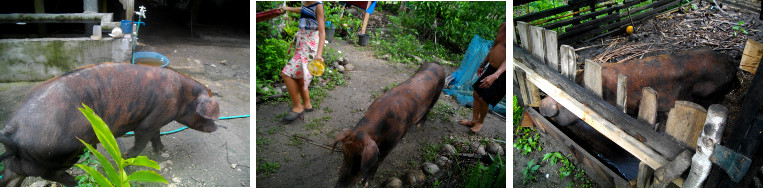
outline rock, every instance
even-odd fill
[[[426,177],[424,173],[420,170],[409,170],[404,177],[405,177],[404,180],[407,186],[408,185],[415,185],[419,183],[424,181]]]
[[[485,152],[485,147],[481,145],[480,146],[476,152],[478,155],[482,156],[486,156],[487,154],[486,150]]]
[[[486,153],[485,148],[480,142],[473,142],[470,146],[471,152],[475,153],[481,156],[483,156],[487,155],[487,151]]]
[[[31,184],[30,187],[46,187],[44,186],[48,183],[47,182],[43,180],[44,181],[38,181]]]
[[[177,177],[174,177],[173,176],[172,181],[176,183],[180,183],[181,182],[181,178]]]
[[[172,160],[168,160],[163,162],[162,162],[158,164],[160,168],[160,169],[164,170],[167,166],[172,165],[173,165],[173,164]]]
[[[337,67],[337,71],[341,72],[339,73],[344,73],[345,71],[345,67],[341,65],[340,65],[338,66]]]
[[[450,144],[446,144],[443,146],[443,150],[444,154],[448,155],[452,155],[456,153],[456,149],[451,145]]]
[[[459,141],[454,141],[453,144],[454,147],[457,148],[457,151],[465,152],[469,151],[469,144],[465,142]]]
[[[263,92],[261,93],[266,93],[271,90],[267,87],[262,87],[261,91]]]
[[[350,64],[346,64],[345,67],[346,71],[353,71],[354,69],[354,65]]]
[[[342,59],[343,65],[348,64],[349,64],[349,60],[346,58],[344,58]]]
[[[451,160],[444,156],[439,156],[436,160],[436,164],[439,166],[444,166],[442,167],[447,168],[452,162]]]
[[[403,182],[399,179],[395,177],[391,177],[387,179],[384,184],[384,188],[402,188],[403,186]]]
[[[225,65],[226,65],[227,61],[228,60],[224,60],[220,62],[220,64]]]
[[[338,66],[340,65],[338,59],[336,62],[335,60],[332,64],[334,68],[340,67]]]
[[[489,142],[488,144],[487,151],[492,154],[496,154],[501,155],[503,154],[503,148],[496,142]]]
[[[425,162],[422,167],[423,171],[428,175],[431,175],[437,173],[439,171],[439,167],[438,166],[434,164],[429,162]]]
[[[236,168],[237,164],[233,163],[235,164],[231,164],[231,168],[234,169]]]
[[[345,59],[347,58],[341,57],[337,60],[340,65],[345,65],[349,62]]]
[[[274,87],[274,91],[278,94],[282,93],[283,92],[281,88],[280,87],[276,87],[275,89]]]
[[[389,59],[390,55],[388,54],[386,54],[382,56],[382,59],[387,60]]]

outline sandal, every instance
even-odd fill
[[[300,117],[301,117],[304,112],[304,111],[300,113],[295,112],[293,111],[289,111],[287,115],[283,118],[284,121],[288,121],[290,122],[295,120]]]
[[[303,110],[306,112],[311,112],[315,109],[313,108],[308,108],[310,109],[306,108]]]

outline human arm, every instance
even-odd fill
[[[322,55],[324,49],[325,37],[325,26],[324,9],[323,4],[319,4],[316,8],[316,19],[318,23],[319,39],[318,43],[318,47],[315,59],[320,59],[321,61],[323,60]]]
[[[503,73],[504,73],[506,69],[506,65],[505,60],[504,60],[501,65],[496,72],[488,76],[481,80],[482,84],[480,84],[480,88],[486,88],[490,87],[495,80]]]
[[[291,7],[286,6],[278,8],[281,9],[282,13],[286,13],[284,12],[287,11],[297,13],[301,13],[301,8],[299,7]]]

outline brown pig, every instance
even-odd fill
[[[372,178],[381,163],[405,134],[410,126],[419,125],[426,121],[426,116],[438,99],[444,85],[445,74],[442,67],[435,63],[424,63],[410,79],[390,90],[372,102],[364,116],[353,129],[345,129],[338,134],[334,142],[334,147],[341,141],[344,155],[344,162],[339,173],[339,179],[335,187],[354,187],[356,183],[365,184],[367,180]]]
[[[193,79],[170,69],[124,63],[104,63],[80,68],[51,79],[33,88],[25,99],[10,117],[5,126],[0,132],[0,143],[5,144],[6,151],[0,158],[5,165],[0,182],[0,186],[19,186],[27,176],[37,176],[69,186],[77,186],[75,178],[65,171],[75,164],[84,147],[77,139],[81,139],[91,144],[99,143],[89,122],[77,108],[84,104],[92,108],[94,112],[102,118],[115,136],[120,136],[130,131],[135,131],[135,144],[128,152],[125,158],[135,157],[142,151],[150,140],[155,151],[161,151],[166,148],[161,142],[159,132],[161,127],[174,120],[193,129],[205,132],[214,132],[218,126],[213,122],[219,118],[219,106],[206,87]]]
[[[616,105],[617,75],[622,74],[628,76],[627,86],[627,96],[626,107],[630,115],[635,115],[641,98],[643,88],[650,87],[657,92],[658,113],[666,113],[673,107],[676,100],[692,101],[705,107],[718,102],[728,93],[739,85],[736,75],[737,65],[731,62],[730,57],[712,50],[689,50],[681,53],[653,56],[617,64],[615,63],[602,65],[602,77],[603,99],[612,105]],[[563,126],[576,121],[569,117],[576,117],[548,96],[541,101],[540,113],[547,117],[553,117],[556,122]],[[583,79],[577,79],[578,83]]]

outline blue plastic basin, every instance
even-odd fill
[[[133,56],[133,63],[138,64],[148,65],[162,67],[166,67],[169,63],[169,59],[162,55],[158,53],[152,52],[135,52]]]

